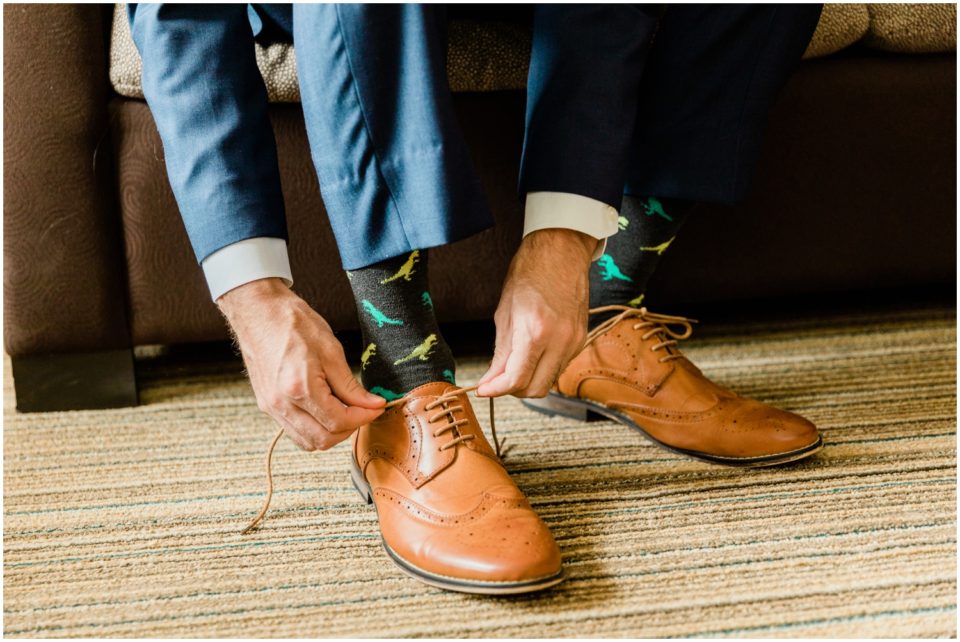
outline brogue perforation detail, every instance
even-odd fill
[[[515,508],[522,509],[531,507],[525,499],[513,499],[500,497],[484,492],[479,502],[474,508],[464,513],[454,514],[444,514],[433,511],[395,492],[382,488],[378,488],[373,491],[374,497],[395,505],[401,508],[412,516],[439,526],[452,527],[458,527],[475,523],[491,511],[497,508]]]
[[[682,412],[648,408],[628,402],[611,401],[604,405],[610,408],[623,411],[666,422],[687,423],[703,422],[721,413],[722,407],[719,403],[706,410],[694,412]]]

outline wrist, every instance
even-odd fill
[[[274,304],[283,299],[296,296],[283,279],[275,277],[269,277],[248,282],[230,290],[219,297],[216,302],[220,310],[231,323],[244,312],[265,304]]]
[[[599,241],[594,237],[574,229],[564,228],[547,228],[534,231],[524,237],[523,244],[535,250],[546,250],[553,253],[557,252],[582,258],[585,263],[589,264],[592,260]]]

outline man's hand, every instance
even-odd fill
[[[569,361],[581,350],[586,334],[589,293],[588,269],[597,243],[596,238],[568,229],[543,229],[526,236],[511,263],[494,319],[496,324],[496,346],[491,366],[481,379],[477,394],[490,397],[512,394],[523,397],[544,397]]]
[[[308,451],[328,449],[345,439],[360,426],[370,422],[382,413],[385,400],[366,391],[354,377],[346,361],[343,350],[326,321],[314,311],[279,279],[269,278],[251,282],[225,293],[217,302],[236,336],[260,409],[272,417],[285,429],[287,436],[301,448]]]

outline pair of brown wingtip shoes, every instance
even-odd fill
[[[498,452],[486,440],[464,390],[443,381],[416,388],[372,423],[359,429],[352,439],[352,481],[365,500],[376,505],[383,545],[389,556],[404,572],[428,584],[453,591],[487,594],[518,594],[546,589],[563,581],[560,551],[550,531],[503,468]],[[613,316],[592,331],[582,352],[570,363],[547,398],[523,401],[538,411],[583,419],[594,413],[628,425],[668,450],[713,463],[741,466],[769,466],[809,457],[823,446],[815,426],[801,417],[740,397],[709,380],[676,349],[677,341],[690,335],[690,320],[616,305]]]

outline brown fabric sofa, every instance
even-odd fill
[[[22,410],[100,407],[136,403],[132,347],[147,344],[175,344],[227,339],[227,333],[194,260],[165,175],[162,147],[146,104],[114,93],[108,76],[112,5],[5,5],[4,10],[4,232],[4,342],[13,364],[18,407]],[[774,297],[817,297],[825,293],[954,283],[956,259],[956,53],[917,54],[883,53],[854,47],[828,57],[802,62],[772,114],[765,150],[749,201],[737,208],[706,208],[681,234],[655,278],[649,297],[659,308],[682,313],[686,304]],[[434,253],[430,268],[440,321],[477,320],[491,316],[508,262],[521,236],[521,206],[514,191],[523,129],[523,92],[505,91],[457,93],[457,110],[499,225],[494,229]],[[290,247],[297,290],[338,329],[355,328],[356,318],[310,162],[299,104],[272,104],[291,239]]]

